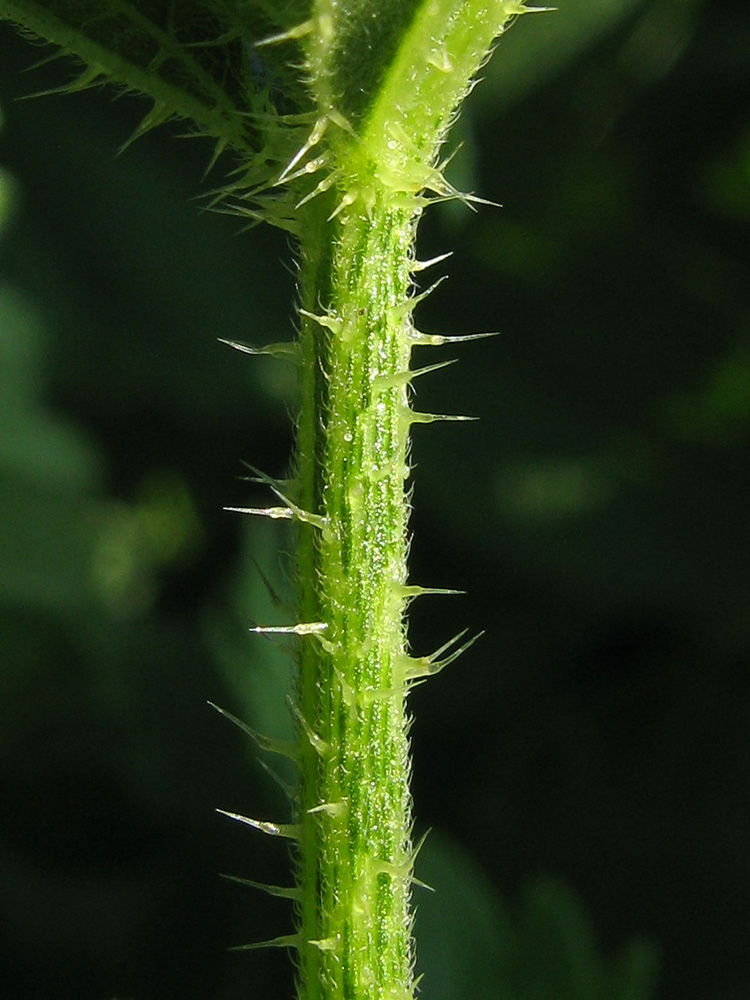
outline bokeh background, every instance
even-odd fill
[[[419,408],[476,414],[480,423],[415,429],[414,580],[464,589],[465,598],[426,598],[413,609],[412,645],[427,653],[465,626],[487,633],[458,664],[412,694],[416,836],[431,827],[417,871],[437,892],[415,889],[424,996],[437,1000],[743,1000],[750,997],[749,743],[750,535],[750,18],[742,0],[560,0],[558,13],[523,19],[503,41],[455,131],[454,183],[504,205],[472,212],[455,203],[432,208],[421,229],[421,257],[453,249],[449,282],[419,309],[421,328],[446,334],[500,329],[501,337],[456,348],[461,363],[418,383]],[[289,662],[277,646],[247,633],[257,621],[285,621],[290,563],[283,530],[221,511],[265,499],[241,462],[281,476],[288,467],[295,381],[282,362],[238,355],[216,343],[219,336],[263,342],[292,337],[294,282],[286,237],[202,210],[210,146],[167,127],[115,155],[144,113],[143,103],[104,91],[18,100],[70,78],[62,63],[23,72],[44,55],[3,25],[0,29],[0,690],[0,995],[7,1000],[224,1000],[291,997],[292,975],[284,952],[228,952],[226,947],[288,932],[288,905],[219,878],[226,873],[284,885],[289,873],[284,847],[216,815],[215,807],[283,820],[286,802],[243,735],[205,705],[209,698],[272,736],[288,733]]]

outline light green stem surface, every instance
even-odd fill
[[[414,6],[413,16],[369,106],[336,91],[337,78],[326,60],[342,56],[337,3],[320,3],[309,51],[320,115],[316,128],[326,138],[304,155],[321,156],[333,184],[320,183],[301,230],[302,394],[297,456],[300,504],[324,521],[300,527],[299,574],[301,621],[325,623],[325,630],[305,640],[299,682],[301,784],[299,801],[300,997],[304,1000],[407,1000],[414,995],[411,896],[413,863],[407,699],[410,683],[441,668],[436,658],[412,658],[407,651],[405,609],[420,587],[407,587],[408,445],[410,423],[434,418],[414,413],[409,407],[410,353],[420,337],[412,324],[415,229],[428,192],[445,197],[452,192],[436,165],[437,152],[456,107],[507,19],[523,10],[518,3],[430,0]]]
[[[322,460],[307,478],[307,493],[326,520],[321,530],[303,526],[301,603],[304,615],[326,623],[326,631],[309,641],[302,660],[299,686],[301,715],[321,742],[311,741],[306,725],[300,731],[302,765],[300,879],[303,895],[301,972],[303,997],[410,997],[412,958],[409,903],[411,874],[409,766],[405,708],[406,675],[410,665],[405,649],[406,519],[405,483],[408,433],[407,371],[411,347],[406,301],[410,282],[409,259],[414,223],[410,212],[376,203],[372,212],[352,211],[338,217],[339,238],[331,266],[331,288],[326,318],[333,330],[307,319],[303,325],[304,358],[325,358],[322,377],[308,371],[317,383],[316,407],[301,416],[299,474],[305,476],[305,436]],[[312,578],[320,583],[312,595],[305,583]]]

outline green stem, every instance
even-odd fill
[[[451,192],[434,161],[453,112],[506,20],[523,10],[517,2],[476,3],[471,0],[428,0],[415,6],[414,15],[372,102],[363,110],[359,94],[349,107],[346,92],[335,102],[336,76],[326,60],[343,56],[335,3],[320,3],[309,52],[320,113],[317,132],[326,131],[323,159],[335,183],[320,185],[301,226],[301,321],[302,395],[297,452],[300,505],[322,521],[300,527],[299,582],[301,621],[323,623],[324,629],[304,641],[299,681],[300,743],[299,841],[300,929],[300,999],[309,1000],[408,1000],[414,993],[410,897],[413,874],[406,697],[411,682],[441,668],[435,658],[411,658],[406,650],[406,604],[421,588],[407,586],[408,440],[411,422],[434,419],[409,409],[410,356],[418,337],[412,322],[413,242],[427,189],[443,196]],[[326,52],[326,38],[336,38],[336,49]]]
[[[313,408],[300,416],[319,462],[307,463],[300,443],[299,473],[326,520],[317,538],[304,526],[300,549],[303,616],[326,622],[326,630],[305,650],[300,677],[301,747],[302,760],[300,882],[303,889],[301,966],[304,997],[409,997],[412,962],[409,907],[411,873],[409,767],[405,709],[406,677],[410,664],[405,650],[406,518],[405,489],[409,413],[406,393],[411,342],[407,304],[410,276],[408,251],[413,240],[414,214],[378,202],[372,212],[342,212],[331,268],[325,327],[309,317],[303,322],[302,344],[315,343],[318,352],[305,348],[302,356],[323,359],[324,378],[311,371],[316,384]],[[321,742],[309,740],[311,730]]]

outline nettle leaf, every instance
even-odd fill
[[[263,125],[258,111],[270,111],[268,98],[269,80],[282,79],[287,104],[305,99],[297,70],[291,71],[288,51],[282,61],[273,54],[261,63],[247,58],[248,45],[287,28],[296,17],[305,15],[306,3],[272,5],[264,3],[246,4],[225,0],[183,0],[179,3],[165,3],[161,0],[50,0],[44,3],[27,0],[0,0],[0,18],[17,23],[24,31],[58,47],[57,56],[72,56],[83,68],[77,77],[57,89],[70,92],[106,83],[152,98],[153,106],[132,138],[173,117],[190,121],[199,132],[218,139],[221,149],[228,147],[252,155],[260,148]]]

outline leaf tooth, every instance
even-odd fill
[[[67,83],[55,87],[33,92],[32,94],[23,95],[23,99],[30,99],[40,97],[76,93],[90,88],[103,81],[105,74],[104,68],[92,62],[85,67],[78,77]],[[51,56],[40,61],[29,68],[34,69],[42,66],[54,59],[63,58],[74,55],[71,51],[63,48]]]
[[[161,102],[154,102],[152,109],[147,113],[126,141],[119,147],[118,154],[122,154],[130,145],[149,131],[166,122],[173,117],[174,112],[165,104]]]
[[[53,62],[70,58],[75,58],[74,54],[71,50],[61,46],[47,55],[23,68],[22,72],[29,73],[44,67]],[[18,29],[23,38],[25,36],[32,45],[39,41],[40,35],[32,31],[28,31],[24,28],[18,25]]]
[[[210,174],[223,152],[228,148],[229,140],[227,137],[218,138],[211,157],[204,171],[203,176],[203,180]]]

